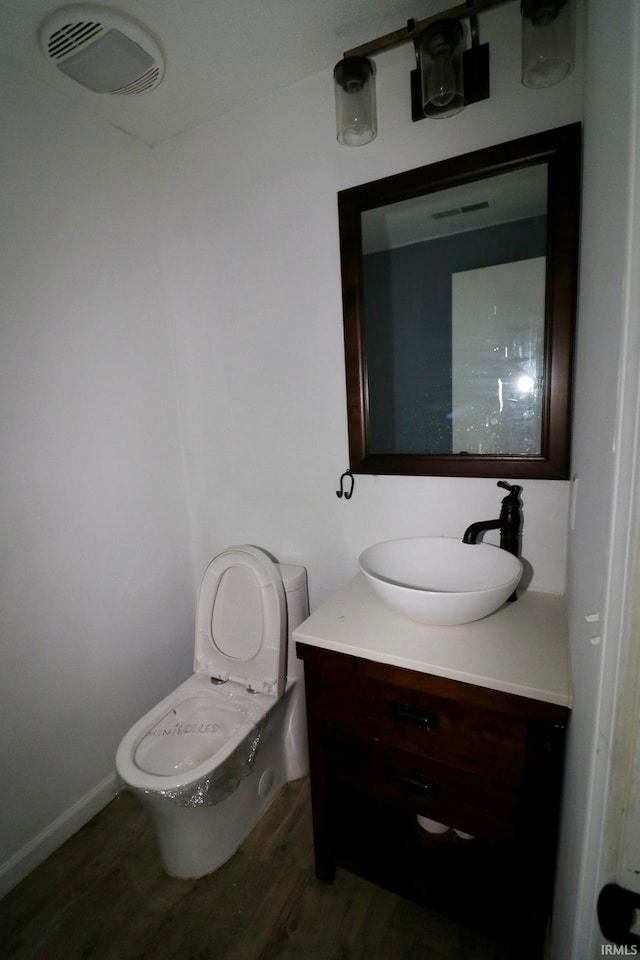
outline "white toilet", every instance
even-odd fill
[[[302,661],[297,659],[291,633],[308,615],[307,581],[305,567],[275,564],[264,551],[248,544],[229,548],[213,559],[205,571],[199,593],[196,624],[194,674],[136,723],[124,737],[117,751],[116,766],[119,776],[148,809],[156,827],[163,864],[169,874],[178,877],[200,877],[212,871],[229,859],[285,782],[305,776],[308,764]]]

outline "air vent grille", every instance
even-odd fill
[[[462,213],[474,212],[479,210],[488,209],[490,205],[489,201],[484,200],[486,201],[482,201],[461,206],[460,209]]]
[[[441,211],[437,211],[431,214],[432,219],[437,220],[443,219],[455,216],[460,215],[461,211],[459,208],[452,208],[450,209]]]
[[[438,220],[487,209],[493,204],[488,200],[485,200],[462,205],[461,206],[433,212],[430,217],[435,220]]]
[[[163,52],[146,27],[130,16],[117,10],[89,4],[77,3],[55,11],[41,24],[39,38],[42,52],[58,71],[94,93],[121,96],[141,94],[157,87],[164,77],[165,65]]]
[[[120,88],[110,91],[115,95],[129,95],[142,93],[156,85],[158,81],[160,71],[157,67],[153,67],[136,80]]]
[[[68,56],[75,51],[82,49],[85,45],[101,34],[104,30],[103,24],[99,22],[81,22],[67,24],[55,31],[49,39],[47,49],[51,58],[55,60]]]

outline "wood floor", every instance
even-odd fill
[[[0,902],[0,957],[21,960],[296,960],[505,960],[504,949],[432,913],[339,869],[333,885],[322,884],[314,876],[309,791],[306,779],[287,786],[232,859],[212,875],[196,881],[171,878],[162,873],[151,828],[133,796],[124,792]]]

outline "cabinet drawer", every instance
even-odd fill
[[[452,697],[368,677],[358,685],[339,678],[332,678],[330,687],[314,705],[325,724],[338,730],[342,729],[418,755],[440,761],[503,783],[518,785],[523,781],[526,749],[527,726],[524,721],[465,701],[462,697]]]
[[[363,747],[331,737],[326,744],[327,773],[338,796],[341,787],[365,792],[374,800],[389,802],[400,808],[438,821],[488,840],[514,840],[518,832],[519,793],[516,789],[435,761],[422,759],[414,754],[382,746]]]

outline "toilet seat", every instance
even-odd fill
[[[241,545],[228,548],[213,559],[205,570],[200,588],[197,607],[194,664],[195,672],[221,682],[232,681],[241,684],[251,692],[261,692],[278,699],[284,693],[286,678],[287,632],[286,599],[281,575],[275,564],[264,551],[250,545]]]
[[[197,782],[221,766],[252,730],[258,730],[274,704],[273,698],[258,693],[251,694],[224,686],[215,687],[206,676],[194,674],[142,717],[128,732],[120,743],[116,757],[116,770],[127,786],[151,792],[176,790]]]

